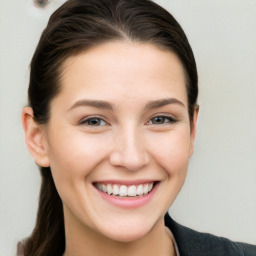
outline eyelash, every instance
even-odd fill
[[[169,116],[162,115],[158,115],[153,117],[145,124],[155,125],[164,125],[170,123],[174,123],[178,121],[174,118]],[[107,123],[103,118],[95,116],[91,117],[88,117],[84,119],[82,119],[79,123],[79,125],[85,125],[93,127],[103,126],[102,125],[98,125],[91,124],[87,123],[94,120],[95,122],[100,121],[100,123],[104,122],[104,124],[103,125],[108,125],[108,121]],[[153,123],[152,124],[152,120],[153,120],[158,118],[164,120],[164,122],[159,124]],[[151,121],[151,124],[150,123]]]
[[[174,118],[170,116],[160,115],[158,115],[153,117],[146,123],[149,124],[149,122],[153,122],[151,121],[155,119],[156,120],[157,118],[160,119],[164,120],[164,122],[159,124],[156,124],[152,123],[152,125],[164,125],[170,123],[174,123],[178,121]]]
[[[103,125],[98,125],[88,124],[88,122],[95,120],[97,120],[101,122],[104,122],[106,126],[107,122],[102,118],[97,116],[91,116],[93,117],[89,117],[82,119],[79,123],[79,125],[85,125],[93,127],[101,126]]]

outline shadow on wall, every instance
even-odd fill
[[[49,2],[48,0],[33,0],[33,4],[34,3],[36,7],[38,7],[42,8],[46,6]]]

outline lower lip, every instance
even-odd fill
[[[150,193],[140,197],[123,197],[125,198],[113,196],[103,192],[95,188],[99,193],[103,199],[107,201],[116,206],[124,208],[136,208],[141,207],[146,204],[152,199],[158,188],[159,184],[160,183],[156,183]]]

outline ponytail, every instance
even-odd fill
[[[65,248],[65,239],[64,226],[63,209],[62,202],[55,187],[50,168],[41,167],[40,169],[42,178],[42,182],[39,200],[39,205],[35,227],[31,236],[25,241],[24,246],[24,256],[59,256],[63,255]]]

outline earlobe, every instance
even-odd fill
[[[28,149],[30,153],[34,159],[37,164],[42,167],[49,167],[49,160],[47,152],[47,144],[45,136],[45,132],[42,126],[35,122],[33,116],[33,111],[31,107],[25,107],[22,112],[22,123],[25,135],[25,141]]]
[[[191,126],[191,138],[190,153],[190,157],[191,157],[194,151],[194,143],[196,135],[196,127],[198,116],[199,110],[199,106],[198,104],[195,108],[194,112],[193,119]]]

